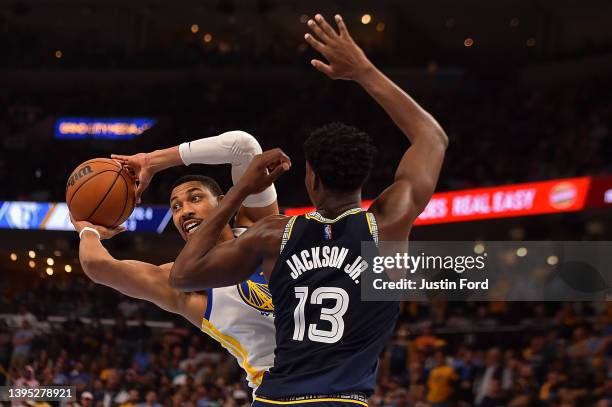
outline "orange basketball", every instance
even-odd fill
[[[133,211],[135,203],[135,184],[133,179],[121,165],[113,160],[105,158],[95,158],[80,164],[71,174],[67,182],[66,191],[66,201],[71,214],[76,221],[87,221],[97,225],[113,228],[122,224]]]

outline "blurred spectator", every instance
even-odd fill
[[[427,383],[428,387],[427,401],[431,403],[432,407],[451,407],[451,396],[453,395],[455,384],[459,377],[452,367],[447,364],[445,355],[443,350],[440,349],[435,351],[434,355],[435,367],[430,371]]]
[[[12,341],[13,347],[13,351],[11,359],[11,368],[20,369],[26,362],[30,354],[31,344],[35,336],[35,334],[30,325],[29,319],[22,319],[21,322],[20,328],[14,332]]]
[[[39,382],[35,379],[35,373],[33,367],[29,365],[26,365],[22,372],[22,375],[15,380],[14,379],[13,385],[17,387],[35,388],[39,386]]]
[[[502,395],[501,384],[499,380],[493,379],[489,381],[489,388],[486,394],[480,403],[477,404],[476,407],[504,407],[507,403],[505,399]]]
[[[151,391],[147,391],[144,402],[137,404],[137,407],[162,407],[162,405],[161,404],[157,402],[157,395],[155,391],[149,390]]]
[[[92,393],[88,392],[84,392],[81,394],[80,401],[80,407],[92,407],[93,403],[93,397]]]
[[[499,348],[492,348],[487,351],[485,366],[484,366],[477,375],[475,383],[475,400],[476,404],[481,403],[489,392],[492,387],[492,381],[496,380],[496,381],[501,382],[503,374],[503,369],[500,363],[500,357],[501,357]]]

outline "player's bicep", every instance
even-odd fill
[[[406,152],[399,165],[395,175],[395,181],[406,181],[410,183],[410,194],[419,214],[424,209],[434,192],[437,184],[445,154],[446,148],[445,144],[439,143],[417,142],[410,148]]]
[[[150,301],[163,308],[172,311],[176,308],[179,292],[168,285],[169,268],[164,266],[159,266],[135,260],[125,260],[121,261],[117,260],[121,265],[121,278],[117,279],[111,284],[105,284],[111,287],[130,297]]]
[[[434,192],[439,176],[444,156],[445,148],[442,144],[415,143],[404,154],[396,172],[394,183],[382,192],[372,205],[371,210],[376,216],[380,226],[381,236],[384,240],[384,234],[389,234],[388,239],[404,239],[407,235],[413,222],[426,206]]]

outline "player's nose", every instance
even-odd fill
[[[180,216],[182,221],[184,221],[191,218],[195,215],[195,211],[193,206],[191,204],[187,203],[182,207],[182,208]]]

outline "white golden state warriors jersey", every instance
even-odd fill
[[[264,372],[273,366],[275,345],[274,310],[269,289],[261,269],[258,269],[249,279],[237,285],[208,290],[207,306],[201,327],[202,331],[217,341],[237,359],[238,363],[246,372],[249,386],[255,389],[260,385]],[[238,235],[245,230],[235,229],[233,234]]]

